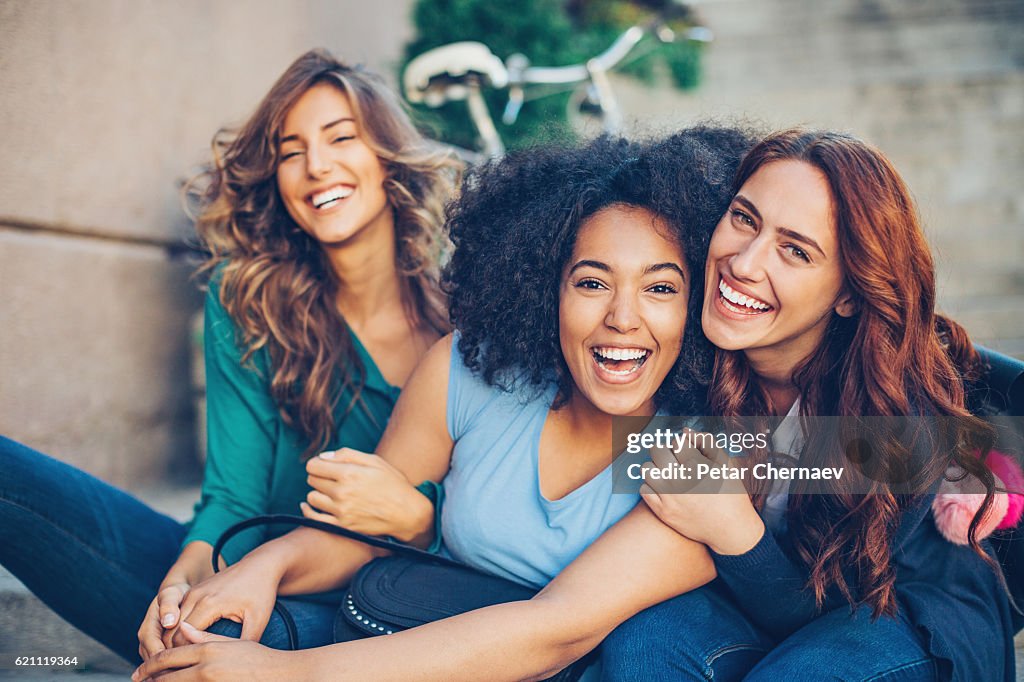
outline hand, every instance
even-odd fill
[[[652,463],[644,467],[648,471],[653,468],[663,469],[675,463],[688,468],[690,480],[675,480],[657,479],[648,475],[640,489],[640,493],[645,502],[662,521],[682,535],[706,545],[716,553],[726,555],[736,555],[746,553],[759,542],[765,531],[763,522],[754,507],[740,477],[745,471],[733,465],[728,455],[720,449],[712,447],[683,448],[677,453],[671,450],[655,448],[651,450]],[[708,472],[697,481],[697,465],[704,465]],[[715,479],[709,475],[711,471],[720,472]],[[696,432],[686,429],[691,435]]]
[[[307,462],[308,481],[313,489],[301,507],[304,516],[370,535],[389,535],[407,543],[433,526],[434,508],[430,501],[412,486],[404,474],[378,456],[344,448],[335,452],[325,452]]]
[[[238,563],[223,570],[190,589],[180,605],[180,625],[189,625],[203,631],[218,620],[225,618],[242,624],[241,639],[255,641],[260,638],[271,616],[281,578],[281,571],[265,559],[250,555]],[[167,649],[189,643],[180,627],[164,631],[163,644]]]
[[[273,681],[299,678],[300,672],[297,667],[300,661],[292,660],[291,652],[277,651],[252,642],[231,639],[199,631],[187,623],[183,623],[180,629],[189,644],[178,648],[164,650],[147,659],[132,675],[133,682],[157,678],[173,681],[204,680],[253,682],[261,680]]]
[[[143,660],[147,660],[152,656],[166,648],[163,640],[163,636],[178,625],[180,604],[191,587],[186,583],[182,582],[163,586],[149,606],[145,617],[137,633],[140,644],[139,653]]]

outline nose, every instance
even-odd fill
[[[641,319],[638,308],[638,302],[631,293],[621,290],[612,297],[605,319],[605,325],[623,334],[634,331],[640,327]]]
[[[310,177],[319,178],[329,173],[331,168],[330,161],[327,154],[317,145],[310,145],[306,152],[307,172]]]
[[[736,279],[748,281],[760,281],[763,277],[765,261],[769,256],[770,240],[762,233],[747,241],[729,260],[730,272]]]

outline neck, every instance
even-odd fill
[[[402,286],[395,263],[396,249],[393,212],[386,209],[375,221],[375,225],[368,225],[350,240],[342,244],[327,246],[325,250],[331,266],[339,281],[337,305],[350,326],[357,330],[366,326],[376,314],[389,313],[402,304]]]
[[[578,434],[581,440],[585,440],[598,434],[611,439],[612,416],[598,409],[588,400],[581,396],[578,391],[574,391],[566,405],[559,410],[561,419],[572,434]]]
[[[751,351],[746,354],[747,360],[760,385],[769,394],[773,407],[773,412],[777,415],[786,415],[799,396],[799,390],[793,382],[793,375],[799,363],[780,361],[779,357],[767,356]]]

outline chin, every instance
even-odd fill
[[[647,401],[635,402],[611,401],[607,401],[597,405],[601,411],[613,417],[644,416],[652,416],[654,412],[654,408],[647,409],[646,405]]]

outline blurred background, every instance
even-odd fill
[[[220,126],[242,122],[279,73],[303,50],[320,45],[381,72],[394,84],[401,63],[418,50],[460,37],[484,38],[503,59],[521,35],[535,62],[584,58],[644,11],[643,3],[546,0],[500,3],[459,0],[391,0],[371,4],[352,0],[185,0],[174,2],[127,0],[3,0],[0,11],[0,432],[132,489],[198,471],[190,333],[202,297],[190,276],[197,258],[182,246],[192,233],[179,199],[179,185],[206,160],[211,137]],[[694,17],[714,32],[714,41],[669,70],[654,65],[637,75],[613,75],[613,85],[631,132],[662,133],[694,119],[743,117],[773,127],[806,124],[847,129],[881,146],[903,172],[919,203],[938,262],[941,307],[967,326],[978,342],[1024,357],[1024,3],[1019,0],[715,0],[695,4]],[[544,100],[533,116],[555,128],[564,123],[563,104]],[[580,41],[567,48],[575,22]]]
[[[651,3],[561,0],[490,3],[473,0],[179,0],[0,0],[0,432],[134,491],[197,481],[199,471],[193,325],[202,302],[198,284],[190,278],[198,257],[184,246],[192,233],[179,196],[180,184],[206,161],[211,137],[219,127],[242,122],[278,75],[299,53],[319,45],[383,73],[395,85],[400,65],[417,51],[462,37],[488,40],[499,57],[523,50],[537,63],[579,59],[600,48]],[[1017,0],[711,0],[695,4],[693,18],[714,32],[714,41],[701,49],[692,46],[612,79],[631,134],[658,134],[701,118],[745,119],[772,127],[804,124],[845,129],[874,142],[889,154],[916,196],[938,264],[941,309],[964,324],[978,343],[1024,358],[1024,2]],[[524,110],[524,129],[561,128],[564,98]],[[432,118],[434,129],[464,143],[473,138],[462,123]]]

